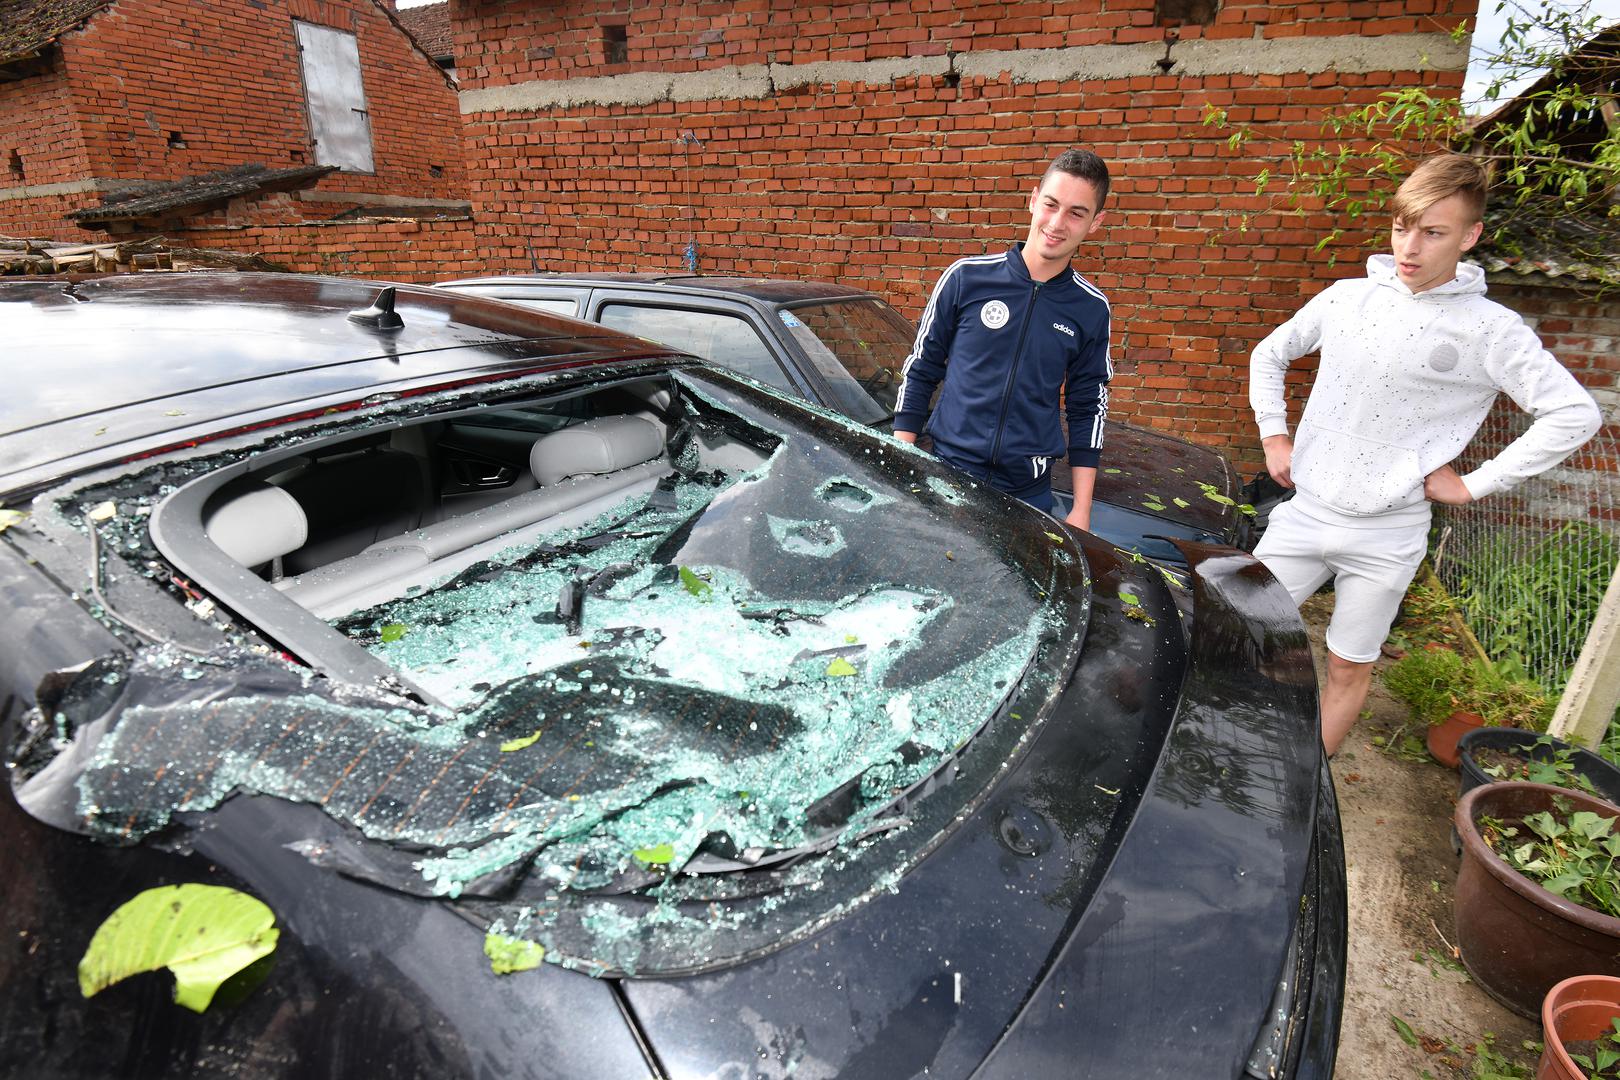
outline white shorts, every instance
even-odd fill
[[[1365,663],[1377,658],[1409,585],[1427,550],[1427,520],[1388,528],[1351,527],[1326,523],[1304,513],[1290,501],[1275,506],[1255,554],[1290,593],[1296,604],[1301,604],[1329,579],[1334,581],[1335,603],[1326,639],[1329,650],[1346,661]]]

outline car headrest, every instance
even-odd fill
[[[573,476],[610,473],[652,460],[664,452],[664,435],[658,424],[641,416],[616,416],[589,420],[543,436],[535,442],[530,453],[530,467],[535,478],[543,487]]]
[[[245,566],[256,566],[295,551],[308,540],[308,521],[302,506],[287,492],[253,477],[231,482],[210,498],[203,512],[204,529],[210,540],[232,558]]]

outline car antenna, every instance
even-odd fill
[[[349,320],[376,330],[397,330],[403,327],[403,319],[394,311],[396,287],[389,286],[383,288],[368,308],[351,311],[348,316]]]

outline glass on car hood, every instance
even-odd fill
[[[914,450],[869,438],[840,416],[795,408],[763,389],[722,376],[682,375],[686,413],[671,478],[578,527],[540,535],[406,596],[332,620],[334,627],[444,703],[434,709],[323,680],[257,652],[203,659],[148,648],[129,665],[98,664],[54,722],[68,749],[24,784],[18,798],[37,816],[122,843],[168,832],[237,792],[319,805],[333,826],[300,849],[312,860],[392,887],[476,903],[494,928],[543,942],[554,958],[600,971],[688,968],[801,935],[873,890],[889,886],[1006,762],[1058,692],[1084,626],[1084,563],[1066,537],[964,483]],[[727,444],[752,448],[749,468],[716,467],[706,448]],[[965,768],[977,779],[923,801],[915,797]],[[997,730],[964,766],[978,733]]]

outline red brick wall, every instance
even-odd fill
[[[335,173],[320,181],[319,191],[425,199],[463,199],[467,195],[457,99],[441,73],[371,0],[195,0],[181,5],[163,0],[121,0],[62,39],[57,73],[0,85],[0,130],[26,130],[33,141],[72,149],[53,160],[54,180],[170,180],[252,162],[278,168],[314,163],[293,19],[300,19],[356,34],[372,131],[375,174]],[[23,212],[2,199],[9,181],[0,160],[0,231],[62,239],[100,239],[106,233],[79,230],[57,218],[64,210],[99,203],[99,196],[78,196],[68,204],[42,204]],[[280,201],[258,209],[279,206],[291,221],[336,214],[344,205]],[[80,133],[57,142],[57,127]],[[185,145],[170,146],[171,133]]]
[[[836,279],[875,290],[914,316],[939,273],[954,259],[1020,240],[1028,227],[1027,196],[1050,155],[1082,142],[1109,159],[1115,183],[1105,228],[1081,252],[1076,265],[1111,295],[1115,314],[1115,413],[1227,449],[1251,468],[1260,460],[1245,388],[1248,352],[1256,341],[1331,279],[1358,271],[1363,253],[1350,237],[1334,266],[1312,247],[1329,222],[1262,212],[1242,234],[1230,229],[1235,211],[1264,211],[1252,181],[1262,167],[1277,169],[1294,139],[1317,140],[1322,108],[1372,100],[1383,90],[1422,83],[1456,93],[1462,73],[1419,71],[1416,59],[1396,71],[1272,73],[1160,74],[1147,56],[1129,74],[1022,82],[1007,74],[976,74],[966,65],[989,50],[1143,45],[1164,42],[1151,0],[979,3],[944,1],[795,4],[775,0],[554,3],[451,0],[464,99],[470,182],[480,244],[491,270],[677,269],[694,243],[700,271]],[[781,77],[768,93],[750,98],[721,89],[696,101],[671,95],[643,104],[506,105],[489,101],[478,92],[543,87],[551,80],[649,73],[707,72],[750,65],[940,57],[948,51],[962,72],[840,82],[837,73],[800,87]],[[1225,0],[1212,27],[1179,27],[1181,57],[1200,39],[1229,50],[1349,34],[1353,45],[1391,35],[1444,32],[1474,13],[1474,0],[1418,0],[1414,3],[1275,4]],[[1262,138],[1236,152],[1201,119],[1208,104],[1259,130]],[[602,26],[625,24],[626,63],[605,65]]]
[[[428,283],[482,273],[487,264],[478,256],[470,221],[465,220],[392,220],[328,222],[197,228],[165,232],[171,244],[257,254],[292,271]]]
[[[59,70],[12,81],[0,81],[0,233],[17,236],[54,236],[62,225],[61,215],[98,198],[95,194],[63,192],[38,193],[35,189],[83,180],[89,173],[89,157],[72,108],[69,82]],[[14,152],[20,158],[21,172],[12,167]]]

